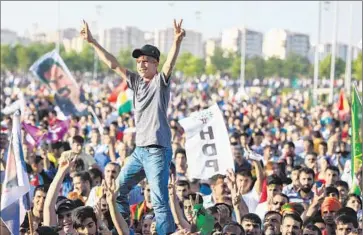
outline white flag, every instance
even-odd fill
[[[188,169],[188,175],[189,179],[195,178],[196,179],[208,179],[217,174],[225,175],[228,169],[234,169],[234,162],[227,130],[224,121],[223,116],[217,104],[199,112],[195,112],[190,115],[190,117],[180,120],[179,122],[185,131],[186,137],[186,141],[185,146],[187,155]]]

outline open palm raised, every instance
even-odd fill
[[[177,41],[181,41],[185,36],[186,35],[185,30],[181,27],[182,25],[183,20],[181,19],[179,23],[178,24],[174,18],[174,36]]]

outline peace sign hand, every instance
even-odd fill
[[[88,23],[84,20],[83,19],[83,23],[82,28],[80,32],[81,37],[85,40],[90,43],[94,40],[91,33],[89,29]]]
[[[115,201],[116,200],[116,196],[118,189],[117,190],[115,179],[112,179],[110,185],[107,185],[107,183],[104,183],[105,187],[106,195],[106,200],[108,204],[113,204]]]
[[[176,41],[181,42],[183,38],[184,38],[186,34],[184,29],[180,26],[182,26],[183,19],[182,21],[182,18],[178,24],[174,18],[174,38]]]

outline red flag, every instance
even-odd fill
[[[341,91],[339,96],[338,105],[337,105],[339,110],[342,111],[344,110],[344,93],[345,92]]]
[[[117,98],[120,92],[128,90],[127,89],[127,82],[124,80],[113,90],[108,98],[108,101],[112,103],[115,103],[117,100]]]

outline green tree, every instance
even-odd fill
[[[319,71],[319,77],[324,78],[322,77],[329,78],[330,76],[331,58],[331,55],[330,55],[326,57],[320,62]],[[344,74],[345,70],[345,63],[342,59],[338,58],[336,58],[335,63],[335,78],[339,78],[340,76]]]
[[[122,66],[132,71],[136,71],[136,62],[134,58],[132,58],[132,50],[131,48],[121,49],[118,55],[117,59],[121,66]]]
[[[211,56],[211,62],[215,67],[217,71],[222,72],[226,72],[231,66],[233,62],[233,54],[231,53],[225,52],[222,48],[218,47],[216,48],[215,49],[214,54],[215,55]]]
[[[356,59],[356,60],[353,61],[353,75],[352,77],[357,80],[362,80],[362,53],[361,51]]]
[[[1,45],[1,69],[2,71],[7,70],[14,71],[17,67],[17,59],[16,54],[14,48],[9,45]]]
[[[184,53],[179,57],[177,62],[176,65],[176,70],[181,71],[184,75],[189,76],[199,76],[203,74],[205,66],[204,61],[205,60],[196,57],[191,54],[192,53],[187,52],[185,53]]]
[[[274,57],[270,57],[266,62],[264,68],[265,69],[264,72],[265,76],[269,77],[274,76],[282,76],[284,75],[282,69],[283,71],[283,62],[281,59]]]
[[[217,73],[217,69],[215,65],[210,63],[210,64],[207,65],[205,69],[206,74],[209,75],[215,75]]]
[[[252,62],[250,63],[254,64],[255,70],[255,75],[254,77],[260,78],[264,78],[264,72],[265,60],[261,57],[260,57],[254,56],[256,57],[248,58],[247,57],[247,62]]]
[[[79,71],[84,72],[89,72],[93,71],[94,63],[94,51],[92,47],[88,44],[86,44],[78,55],[79,60],[81,61],[81,66],[80,64],[81,70]],[[69,64],[68,66],[70,66]],[[71,66],[73,66],[72,64]]]
[[[17,60],[17,70],[21,71],[25,71],[28,70],[31,65],[32,61],[30,59],[29,52],[28,48],[22,45],[18,44],[14,48]]]
[[[158,71],[161,71],[162,70],[162,66],[163,66],[167,58],[168,57],[164,54],[161,54],[159,60]]]
[[[299,55],[295,54],[291,53],[293,54],[289,54],[283,64],[283,76],[287,78],[292,78],[304,76],[308,76],[309,72],[309,60]]]

